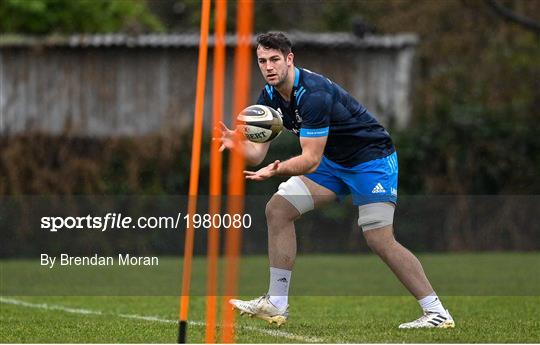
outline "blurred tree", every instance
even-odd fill
[[[41,34],[62,33],[96,33],[126,31],[142,32],[147,31],[163,31],[164,28],[158,19],[147,9],[145,1],[140,0],[9,0],[1,0],[0,5],[0,32],[7,33]]]
[[[201,0],[146,0],[149,10],[157,16],[163,24],[168,32],[191,32],[198,33],[199,31],[200,22]],[[213,27],[213,11],[211,11],[212,18],[209,24]]]

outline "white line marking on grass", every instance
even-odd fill
[[[71,313],[90,315],[104,315],[101,311],[88,310],[86,309],[72,308],[56,305],[44,304],[46,303],[38,304],[26,302],[19,300],[0,297],[0,302],[3,303],[22,306],[26,307],[43,309],[48,310],[58,310]]]
[[[124,318],[140,320],[151,321],[165,323],[173,323],[177,324],[179,320],[163,319],[158,317],[152,316],[135,315],[129,314],[118,314],[117,316]]]
[[[271,329],[266,329],[250,326],[241,325],[237,325],[237,327],[245,330],[254,331],[277,337],[282,337],[294,340],[313,343],[319,342],[323,342],[323,340],[319,338],[313,337],[308,337],[302,336],[279,330]],[[163,319],[161,318],[150,316],[146,316],[126,314],[117,315],[124,318],[159,322],[172,323],[177,324],[178,320]],[[206,325],[205,322],[197,321],[187,321],[191,325],[200,326],[204,327]]]
[[[148,316],[132,314],[120,314],[108,313],[97,310],[92,310],[76,308],[72,308],[59,305],[55,305],[43,303],[31,303],[15,299],[0,297],[0,303],[47,310],[56,310],[70,313],[86,315],[98,315],[105,316],[110,315],[128,319],[134,319],[155,322],[177,324],[179,320],[166,319],[153,316]],[[315,337],[309,337],[298,335],[280,330],[259,328],[251,326],[237,325],[237,328],[261,333],[276,337],[280,337],[298,341],[314,343],[319,342],[324,342],[323,339]],[[200,326],[205,326],[205,322],[197,321],[188,321],[189,325]]]

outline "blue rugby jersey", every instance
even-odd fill
[[[342,88],[325,77],[305,69],[295,68],[295,80],[290,102],[286,102],[274,87],[266,84],[259,97],[257,104],[269,106],[279,111],[283,116],[283,122],[285,127],[300,137],[313,137],[328,136],[324,154],[328,159],[345,167],[352,167],[364,162],[388,156],[395,151],[390,135],[384,128],[367,110],[364,106],[357,101]]]

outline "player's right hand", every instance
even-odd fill
[[[235,141],[236,131],[234,130],[229,129],[224,123],[220,121],[220,127],[222,128],[217,128],[216,127],[217,131],[221,131],[221,136],[212,138],[212,140],[219,140],[221,143],[221,147],[220,145],[219,152],[225,151],[223,150],[227,149],[232,150],[235,146]]]

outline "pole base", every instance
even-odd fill
[[[181,320],[179,321],[178,340],[178,344],[184,344],[186,343],[187,333],[186,335],[187,329],[187,321]]]

